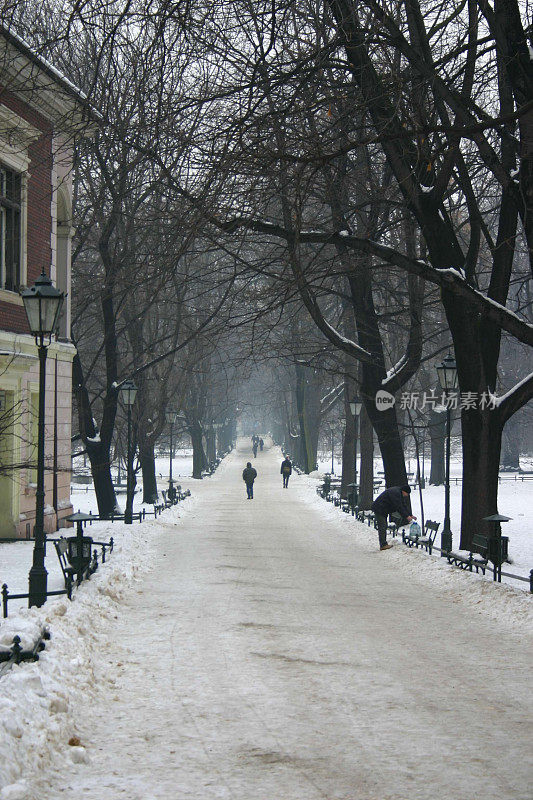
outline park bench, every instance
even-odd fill
[[[74,576],[77,575],[77,582],[78,584],[95,572],[98,567],[98,559],[96,550],[92,550],[92,556],[87,561],[86,565],[80,574],[71,562],[69,558],[69,539],[62,537],[61,538],[50,540],[53,542],[65,582],[65,587],[69,593],[72,587]],[[102,547],[101,558],[103,564],[106,560],[106,552],[113,552],[114,544],[113,536],[108,542],[91,541],[91,544]]]
[[[407,524],[399,513],[395,512],[390,515],[393,520],[387,524],[387,532],[391,533],[394,539],[401,529],[404,529]]]
[[[370,528],[375,521],[374,513],[372,511],[358,510],[356,516],[358,520],[364,523],[367,523]]]
[[[431,520],[427,520],[424,525],[424,529],[423,534],[419,535],[410,533],[409,529],[404,528],[402,536],[402,541],[410,547],[424,547],[429,554],[431,554],[434,543],[440,524]]]
[[[95,571],[98,565],[95,552],[81,573],[73,566],[69,559],[69,544],[66,538],[61,537],[53,541],[65,582],[65,587],[68,591],[71,587],[76,574],[78,584]]]
[[[449,563],[464,569],[471,571],[475,568],[477,574],[481,570],[484,576],[488,561],[490,541],[488,536],[481,534],[474,534],[472,538],[472,542],[470,551],[450,551],[445,554]]]

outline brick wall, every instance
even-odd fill
[[[43,269],[50,275],[51,255],[51,241],[52,221],[51,212],[52,190],[52,128],[51,123],[21,100],[0,86],[0,101],[7,107],[42,132],[42,136],[30,145],[28,153],[30,157],[27,208],[27,286],[32,285]],[[24,308],[0,301],[0,325],[3,329],[19,333],[28,331]]]

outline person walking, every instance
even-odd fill
[[[416,516],[412,515],[410,499],[411,488],[407,485],[401,486],[391,487],[382,492],[373,502],[371,508],[375,515],[378,532],[380,550],[386,550],[391,548],[392,544],[387,544],[387,519],[390,514],[397,513],[402,517],[402,521],[410,522],[416,520]]]
[[[254,459],[257,455],[258,447],[258,441],[256,440],[254,440],[253,447],[253,451]]]
[[[251,462],[247,462],[246,468],[243,470],[242,477],[245,482],[247,491],[247,499],[253,499],[253,486],[255,479],[257,476],[257,471],[252,466]]]
[[[288,455],[285,455],[285,458],[281,465],[280,473],[282,474],[283,478],[283,488],[288,488],[289,477],[292,473],[292,464]]]
[[[263,450],[264,445],[264,441],[261,437],[259,440],[259,445],[261,453]]]

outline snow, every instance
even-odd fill
[[[254,462],[259,472],[254,502],[246,502],[240,473],[249,453],[249,441],[223,461],[214,476],[202,481],[185,480],[194,496],[156,519],[133,525],[98,523],[91,530],[100,539],[113,534],[118,546],[104,566],[75,592],[73,603],[59,597],[40,609],[20,609],[0,625],[0,642],[20,630],[26,636],[48,624],[52,637],[38,663],[16,666],[0,680],[0,800],[56,800],[60,796],[82,796],[87,800],[173,800],[279,798],[286,800],[399,800],[460,800],[482,795],[487,800],[526,800],[531,794],[531,753],[527,730],[533,709],[530,682],[532,599],[527,593],[478,578],[401,545],[380,554],[376,534],[316,495],[317,477],[292,475],[288,491],[281,490],[279,449],[265,450]]]
[[[512,518],[510,522],[501,525],[502,534],[509,537],[509,553],[512,563],[503,565],[503,571],[529,578],[530,571],[533,567],[533,537],[531,533],[531,510],[533,506],[533,479],[525,479],[518,473],[512,474],[506,473],[502,475],[499,487],[498,512]],[[462,468],[460,460],[452,457],[450,470],[451,478],[450,494],[451,522],[454,550],[458,549],[461,517],[461,476]],[[436,541],[438,546],[444,517],[444,486],[432,486],[427,484],[423,491],[424,519],[439,522],[441,526]],[[412,487],[411,500],[413,513],[420,521],[422,516],[419,489]],[[318,477],[331,470],[331,459],[323,458],[319,460],[319,471],[312,474]],[[517,581],[503,577],[502,581],[526,592],[530,591],[528,583]],[[379,472],[382,468],[381,460],[375,460],[375,475],[380,478]],[[335,458],[335,472],[340,475],[341,465]],[[425,552],[420,554],[421,559],[427,557]],[[376,495],[385,488],[383,484]],[[412,460],[408,467],[413,467]]]

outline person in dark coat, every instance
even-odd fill
[[[256,439],[253,444],[253,451],[254,459],[257,455],[258,446],[258,442]]]
[[[243,470],[242,477],[246,484],[247,494],[247,499],[253,499],[253,486],[255,479],[257,476],[257,471],[252,466],[251,462],[247,462],[247,467]]]
[[[386,535],[387,533],[387,519],[390,514],[395,513],[400,514],[404,522],[410,522],[416,518],[412,513],[411,509],[410,496],[411,488],[407,485],[402,486],[391,487],[382,492],[374,501],[371,508],[375,515],[378,531],[380,550],[390,549],[392,545],[387,543]]]
[[[288,455],[286,455],[284,460],[281,465],[280,473],[282,474],[283,478],[283,488],[288,488],[289,477],[292,473],[292,464],[290,460]]]
[[[260,451],[263,451],[264,444],[264,440],[261,438],[260,437],[259,442]]]

